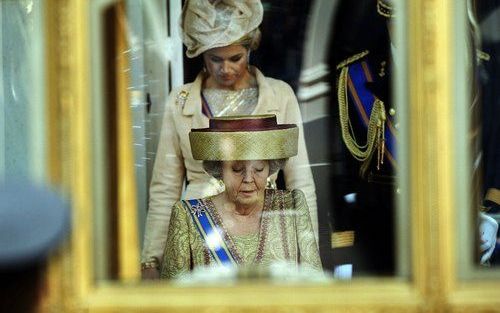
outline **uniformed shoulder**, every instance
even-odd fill
[[[364,50],[364,51],[357,53],[346,58],[337,65],[337,69],[341,69],[362,59],[366,57],[370,53],[369,50]]]

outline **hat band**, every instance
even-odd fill
[[[209,128],[201,129],[194,129],[193,132],[205,132],[222,131],[220,132],[229,131],[261,131],[277,129],[286,129],[296,127],[295,124],[279,124],[278,126],[276,116],[271,114],[265,115],[243,116],[237,116],[215,117],[210,119],[209,124]]]
[[[223,131],[191,132],[189,135],[194,160],[220,161],[241,160],[267,160],[287,158],[297,155],[298,127],[293,128],[268,130],[251,132],[247,131],[236,132],[234,131]]]
[[[209,129],[224,130],[229,130],[233,131],[240,130],[249,130],[247,131],[267,129],[271,128],[276,127],[277,124],[275,115],[269,115],[267,116],[263,116],[260,118],[247,118],[249,117],[243,118],[231,117],[231,119],[219,118],[212,118],[209,122]]]

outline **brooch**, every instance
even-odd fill
[[[182,108],[183,109],[187,98],[188,96],[188,92],[184,90],[181,90],[177,96],[177,105],[180,105]]]
[[[191,210],[193,214],[194,214],[198,217],[202,216],[202,214],[206,212],[205,209],[205,205],[200,201],[199,200],[196,204],[191,206]]]

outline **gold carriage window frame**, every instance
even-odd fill
[[[283,311],[306,312],[330,311],[341,312],[365,311],[396,312],[418,312],[446,310],[460,312],[495,310],[500,306],[500,282],[481,279],[472,282],[459,280],[457,274],[456,177],[454,171],[457,161],[452,153],[458,148],[452,134],[456,131],[452,116],[456,99],[453,75],[456,60],[454,34],[465,29],[464,1],[442,0],[407,0],[398,25],[408,25],[399,36],[408,39],[405,49],[408,68],[403,74],[411,88],[406,91],[408,128],[402,135],[409,139],[407,172],[411,227],[411,278],[366,279],[317,285],[271,285],[264,282],[242,283],[235,286],[187,287],[181,288],[165,283],[113,283],[97,284],[93,278],[92,232],[93,228],[92,160],[90,75],[89,0],[47,0],[43,3],[46,37],[46,67],[48,126],[48,172],[52,183],[62,186],[72,199],[74,220],[71,240],[62,252],[52,258],[49,269],[49,297],[46,304],[50,310],[68,312],[114,312],[119,311],[136,312],[183,312],[199,310],[209,310],[229,312],[276,312]],[[123,139],[118,144],[119,154],[116,161],[124,168],[118,180],[119,190],[134,191],[132,156],[125,117]],[[123,264],[122,278],[135,277],[136,255],[124,253],[118,257]],[[120,209],[126,212],[134,209],[123,205]],[[121,231],[125,232],[130,225],[123,223]],[[127,115],[126,110],[117,113]]]

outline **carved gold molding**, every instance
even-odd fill
[[[117,155],[118,171],[117,176],[118,230],[118,251],[119,255],[118,276],[121,281],[133,281],[140,278],[139,245],[138,240],[136,183],[134,161],[131,108],[130,85],[130,53],[124,53],[131,50],[127,39],[127,31],[125,7],[125,1],[119,1],[115,7],[115,32],[116,50],[115,76],[117,80],[116,96],[117,102],[116,124],[117,134],[116,138],[117,144]]]
[[[457,180],[456,171],[458,144],[454,135],[464,125],[457,125],[455,117],[458,102],[454,93],[454,85],[461,71],[466,72],[465,65],[458,62],[460,52],[455,50],[455,40],[466,40],[466,1],[438,0],[408,1],[408,29],[409,49],[408,54],[409,64],[408,77],[409,95],[410,155],[411,161],[410,178],[410,194],[412,206],[413,266],[415,285],[425,299],[424,311],[436,312],[500,312],[500,283],[496,281],[459,281],[457,270],[458,255],[456,249],[458,232],[467,230],[457,228],[457,216],[459,203],[455,203]],[[457,16],[456,6],[463,6],[459,12],[465,16]]]
[[[409,68],[408,72],[409,108],[410,199],[412,230],[412,277],[410,281],[399,279],[371,279],[315,285],[279,285],[268,283],[251,282],[227,286],[181,287],[165,284],[96,284],[93,280],[92,216],[93,198],[91,190],[92,176],[89,85],[88,0],[46,0],[47,99],[49,115],[49,169],[52,181],[64,188],[72,199],[74,214],[72,239],[62,255],[54,257],[49,270],[51,296],[48,307],[51,312],[290,312],[428,312],[442,311],[469,312],[494,311],[500,308],[498,291],[500,287],[498,283],[459,284],[456,279],[454,241],[455,223],[454,218],[453,131],[452,62],[453,58],[451,37],[453,18],[453,0],[410,0],[406,2],[408,28],[407,32]],[[127,266],[133,263],[130,255],[124,255]]]
[[[177,287],[165,284],[144,284],[139,287],[129,287],[107,286],[103,287],[96,293],[90,295],[88,299],[91,312],[113,312],[127,309],[131,312],[159,312],[163,310],[170,312],[274,312],[418,312],[422,304],[420,297],[404,282],[397,282],[391,280],[368,280],[361,282],[333,283],[317,285],[295,284],[290,285],[264,282],[242,283],[236,286],[227,284],[222,286],[192,287]]]
[[[449,234],[455,230],[453,211],[453,189],[454,185],[453,168],[453,131],[451,78],[453,59],[451,36],[453,12],[452,8],[453,4],[452,0],[408,1],[408,58],[410,62],[408,71],[409,101],[408,113],[410,160],[410,196],[412,205],[413,265],[416,286],[426,296],[426,306],[431,310],[443,307],[446,302],[446,295],[453,283],[454,263],[453,239]]]
[[[90,139],[91,130],[89,96],[89,78],[87,13],[88,0],[46,0],[44,4],[44,12],[46,48],[46,89],[48,117],[49,157],[48,171],[52,183],[61,187],[68,195],[71,201],[73,217],[71,239],[61,255],[55,257],[49,267],[49,303],[48,307],[50,312],[79,312],[81,307],[80,302],[89,291],[92,275],[91,250],[92,191],[91,184],[91,153],[92,145]]]

